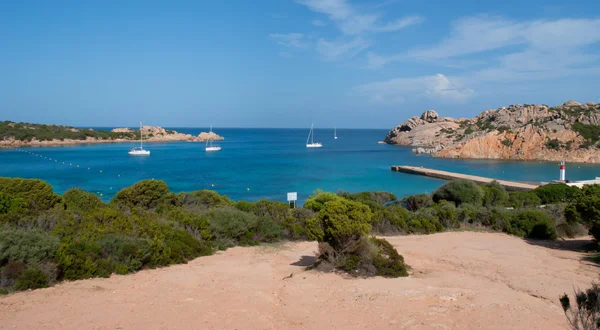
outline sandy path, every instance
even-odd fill
[[[422,236],[388,237],[415,271],[411,277],[396,279],[348,279],[335,274],[323,274],[295,265],[304,256],[313,256],[317,244],[306,242],[247,248],[234,248],[210,257],[199,258],[187,264],[122,276],[65,283],[51,288],[16,294],[0,298],[0,329],[326,329],[560,329],[566,327],[563,314],[557,302],[559,294],[572,292],[573,286],[586,287],[597,278],[598,267],[583,260],[581,253],[532,245],[520,239],[502,234],[459,232]],[[281,279],[293,272],[291,279]]]

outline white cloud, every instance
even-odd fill
[[[313,25],[316,26],[321,27],[327,25],[325,24],[328,24],[323,21],[318,19],[314,19],[312,22]]]
[[[463,87],[462,83],[460,78],[451,78],[441,74],[437,74],[432,76],[425,76],[409,78],[397,78],[386,81],[370,83],[357,87],[357,90],[362,94],[368,97],[371,102],[378,103],[394,103],[403,102],[406,98],[425,97],[440,101],[463,103],[475,94],[472,89]]]
[[[268,36],[279,45],[291,48],[307,48],[308,44],[304,35],[300,33],[296,33],[280,34],[275,33]]]
[[[297,0],[297,2],[309,8],[311,11],[327,15],[331,21],[335,22],[340,30],[347,35],[356,35],[368,32],[390,32],[399,30],[411,25],[422,22],[422,18],[414,16],[408,17],[389,23],[380,23],[381,18],[381,14],[377,13],[368,13],[359,11],[345,0]]]
[[[464,56],[469,56],[491,51],[504,50],[511,46],[518,46],[525,47],[528,53],[553,53],[571,56],[576,53],[571,50],[591,45],[600,41],[600,19],[562,19],[551,21],[536,20],[521,22],[514,21],[499,17],[491,17],[483,15],[463,18],[453,23],[449,36],[436,45],[426,48],[414,49],[404,53],[386,56],[377,54],[371,54],[368,63],[370,67],[379,67],[394,61],[410,61],[417,60],[436,61]]]
[[[327,60],[337,60],[345,58],[349,58],[354,56],[370,46],[369,42],[360,37],[357,37],[348,41],[328,41],[322,38],[317,41],[316,50]]]

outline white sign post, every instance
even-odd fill
[[[287,195],[287,200],[289,205],[291,203],[293,208],[295,208],[297,199],[297,192],[288,192]]]

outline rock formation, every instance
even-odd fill
[[[573,162],[600,163],[600,150],[598,144],[600,137],[600,105],[590,102],[582,104],[572,100],[555,107],[549,107],[545,105],[513,105],[493,110],[485,110],[472,119],[462,118],[458,119],[448,118],[440,118],[436,111],[428,110],[419,117],[412,117],[390,131],[384,141],[390,144],[414,146],[414,153],[430,154],[435,157],[454,158],[531,160],[569,161]]]

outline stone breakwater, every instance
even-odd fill
[[[586,163],[600,163],[600,152],[597,139],[584,136],[581,127],[588,129],[600,129],[600,105],[592,102],[583,104],[573,101],[554,107],[543,105],[513,105],[493,110],[485,110],[474,118],[457,118],[441,117],[435,110],[427,110],[419,117],[414,116],[389,131],[384,141],[389,144],[414,146],[413,152],[420,154],[430,154],[435,157],[448,158],[527,160],[564,161]]]

